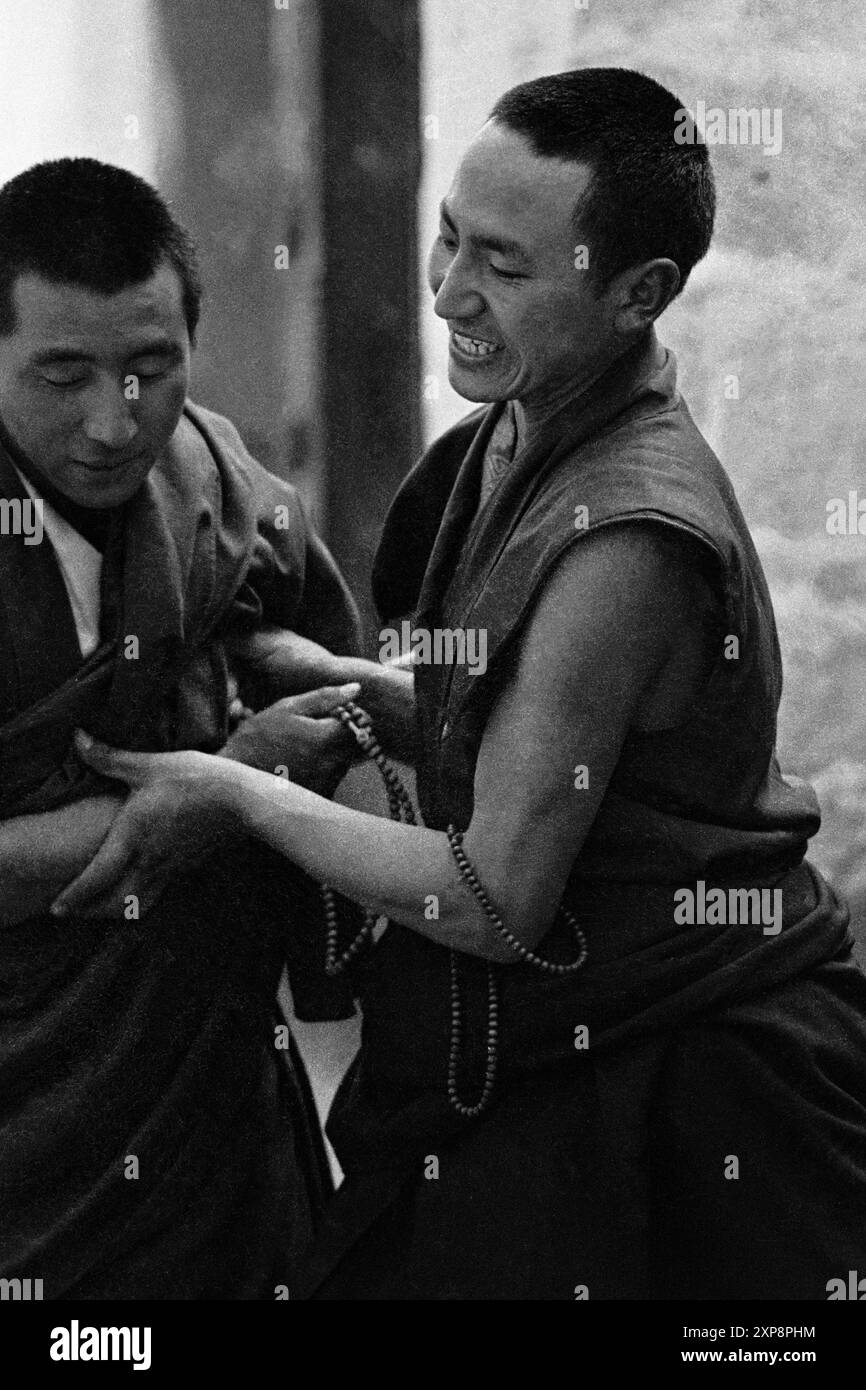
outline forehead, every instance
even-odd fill
[[[536,250],[560,245],[563,237],[571,237],[574,206],[591,181],[592,171],[587,165],[536,155],[525,137],[491,120],[484,126],[467,149],[459,165],[446,201],[451,216],[466,221],[473,235],[505,234]]]
[[[21,274],[13,284],[12,297],[16,312],[16,328],[13,335],[25,349],[42,349],[49,343],[58,343],[84,351],[110,351],[145,333],[157,330],[173,338],[185,335],[186,327],[183,309],[183,289],[179,275],[169,263],[162,263],[148,280],[124,288],[114,294],[104,295],[78,285],[54,282],[32,272]]]

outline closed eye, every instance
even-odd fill
[[[173,354],[158,354],[139,357],[132,366],[132,373],[144,379],[157,378],[167,373],[177,364],[177,357]]]
[[[73,389],[84,384],[87,380],[87,376],[80,376],[72,378],[63,377],[61,378],[54,378],[42,373],[42,379],[44,383],[56,389],[61,390]]]

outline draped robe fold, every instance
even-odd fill
[[[139,921],[34,918],[0,930],[0,1277],[40,1278],[47,1298],[274,1298],[275,1285],[293,1287],[297,1257],[317,1223],[330,1183],[309,1088],[296,1049],[275,1047],[275,996],[285,960],[301,1017],[343,1017],[353,1009],[344,991],[323,980],[319,896],[313,883],[266,849],[246,842],[179,876],[155,908]],[[0,817],[49,811],[107,787],[76,759],[70,736],[78,724],[114,746],[151,751],[220,748],[228,735],[226,637],[265,621],[294,629],[338,651],[358,648],[357,609],[328,552],[307,525],[295,491],[254,463],[230,423],[189,403],[166,450],[139,491],[112,522],[102,567],[100,643],[83,661],[65,588],[51,545],[0,537]],[[8,457],[0,453],[0,491],[8,498],[27,496]]]

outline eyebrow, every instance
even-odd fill
[[[78,364],[92,364],[96,362],[96,358],[75,348],[58,346],[35,354],[31,359],[32,365],[39,366]],[[162,357],[168,360],[179,360],[182,354],[180,348],[175,344],[161,341],[142,345],[127,357],[127,362],[142,357]]]
[[[533,259],[528,251],[516,240],[489,235],[484,236],[470,236],[469,240],[477,247],[500,254],[528,268],[534,264]],[[450,230],[456,232],[457,228],[448,209],[447,203],[443,200],[439,209],[441,218]]]

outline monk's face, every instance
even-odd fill
[[[588,166],[536,156],[526,138],[494,122],[488,122],[467,150],[443,204],[439,235],[429,253],[428,276],[435,298],[435,311],[449,325],[449,379],[456,392],[474,402],[517,399],[527,408],[542,412],[595,376],[617,355],[610,296],[594,291],[572,220],[576,203],[592,178]]]
[[[34,273],[20,274],[12,288],[17,327],[0,339],[0,422],[35,470],[67,498],[90,508],[109,508],[125,502],[136,492],[177,426],[188,388],[190,345],[183,309],[182,286],[176,270],[166,262],[146,281],[105,296],[75,285],[51,282]]]

